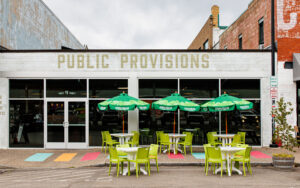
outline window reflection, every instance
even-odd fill
[[[261,143],[261,124],[260,105],[260,101],[258,100],[248,100],[254,103],[253,109],[242,111],[237,110],[229,112],[227,112],[228,132],[229,133],[246,132],[246,144],[255,145],[260,145]],[[222,123],[221,128],[223,133],[227,132],[226,131],[225,118],[225,112],[222,112]]]
[[[99,80],[101,79],[94,80],[92,79],[90,80],[89,81],[90,85],[89,86],[89,92],[90,98],[111,98],[118,95],[123,92],[123,91],[127,93],[128,87],[128,81],[126,80],[119,80],[103,79]]]
[[[47,86],[46,92],[46,96],[49,97],[86,97],[86,88],[87,88],[86,84],[86,80],[81,79],[73,80],[69,80],[65,79],[67,80],[47,80],[46,83],[46,88]]]
[[[111,133],[122,133],[123,125],[123,115],[124,113],[125,133],[129,132],[128,131],[128,112],[112,111],[100,111],[97,106],[99,102],[103,102],[99,100],[90,100],[89,103],[89,145],[92,146],[101,146],[102,142],[101,137],[101,131],[108,131]]]
[[[190,112],[180,111],[180,131],[181,133],[186,132],[192,132],[194,136],[193,139],[193,144],[198,145],[202,145],[206,143],[207,143],[206,133],[214,131],[219,131],[219,113],[217,112]],[[208,101],[192,101],[200,105]]]
[[[17,100],[19,101],[10,100],[9,109],[9,147],[44,147],[44,129],[43,122],[44,124],[43,115],[43,100],[26,101],[28,100]]]
[[[260,98],[260,80],[258,79],[225,79],[221,80],[221,92],[222,94],[225,92],[230,95],[241,98]]]
[[[139,82],[139,97],[142,98],[163,98],[168,96],[177,91],[178,86],[178,82],[177,79],[140,79]]]
[[[10,80],[9,83],[10,87],[9,94],[10,98],[43,98],[43,80]]]

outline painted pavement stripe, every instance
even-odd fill
[[[35,153],[35,154],[31,156],[26,159],[25,160],[25,161],[30,162],[42,162],[46,160],[48,158],[54,154],[52,153]]]
[[[205,153],[192,153],[193,157],[197,159],[205,159]]]
[[[94,160],[99,156],[100,152],[94,152],[90,153],[86,153],[82,158],[80,161],[85,161]]]
[[[272,158],[270,156],[259,151],[252,151],[251,154],[252,157],[259,158]]]
[[[62,154],[53,161],[57,162],[67,162],[73,159],[77,154],[78,153],[64,153]]]
[[[168,156],[169,159],[184,159],[184,156],[183,155],[179,153],[175,155],[176,154],[170,153]]]

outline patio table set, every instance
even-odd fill
[[[234,171],[241,175],[243,174],[237,167],[239,167],[239,162],[243,162],[243,168],[244,172],[244,176],[246,176],[245,165],[246,164],[249,172],[252,174],[250,163],[250,153],[252,148],[245,144],[245,132],[239,132],[236,134],[216,134],[216,132],[211,132],[207,133],[208,144],[204,145],[205,155],[206,156],[205,161],[205,171],[207,176],[209,161],[214,167],[213,173],[216,174],[220,171],[222,176],[223,169],[227,172],[228,176],[231,176],[233,170]],[[215,164],[217,163],[221,165],[218,169],[215,170]],[[223,168],[223,162],[226,166],[226,169]],[[236,161],[236,165],[231,164]],[[222,141],[218,141],[219,138]]]
[[[166,134],[161,131],[157,131],[157,145],[151,145],[150,148],[139,148],[139,132],[125,133],[124,118],[124,112],[123,115],[123,133],[111,134],[107,131],[102,132],[102,147],[104,143],[109,146],[110,158],[110,169],[111,167],[111,163],[117,163],[118,175],[119,173],[119,164],[121,163],[123,172],[123,163],[128,160],[128,169],[123,174],[123,175],[127,173],[130,175],[130,162],[136,163],[136,172],[138,178],[138,172],[142,171],[145,175],[147,169],[150,176],[150,161],[149,155],[152,147],[152,153],[156,153],[156,165],[157,163],[157,156],[158,144],[160,144],[160,152],[162,147],[162,146],[167,148],[162,152],[166,153],[168,151],[173,150],[173,154],[177,154],[177,151],[184,152],[177,146],[182,145],[186,156],[186,147],[190,146],[192,154],[192,142],[193,134],[190,132],[183,132],[183,134],[175,134],[176,124],[176,111],[180,110],[190,112],[198,112],[196,111],[210,112],[225,111],[226,113],[225,119],[226,131],[226,135],[218,134],[210,135],[213,137],[218,137],[223,141],[219,143],[212,138],[213,146],[223,145],[217,149],[207,146],[208,152],[204,151],[206,156],[205,161],[206,166],[205,169],[207,174],[207,168],[209,161],[213,159],[212,154],[218,152],[221,154],[221,152],[225,155],[227,163],[227,169],[228,175],[232,175],[229,169],[229,163],[236,158],[231,159],[235,152],[245,150],[245,145],[242,147],[227,147],[229,146],[233,146],[234,139],[236,135],[227,134],[227,111],[238,110],[247,110],[253,108],[253,103],[245,100],[230,96],[225,93],[219,97],[202,105],[201,106],[181,96],[176,92],[171,95],[171,96],[164,98],[152,103],[152,109],[156,110],[169,111],[174,112],[173,134]],[[124,92],[120,94],[120,95],[99,103],[98,106],[99,110],[115,110],[123,112],[126,111],[131,111],[137,108],[140,110],[149,110],[150,104],[133,97],[129,96]],[[223,159],[221,155],[220,161],[221,167],[216,172],[221,171],[221,176],[222,174]],[[139,163],[144,163],[146,170],[139,170],[140,167]],[[127,154],[127,158],[120,157],[118,153],[122,152]],[[112,139],[111,136],[119,138],[119,142]],[[231,167],[231,168],[241,174],[239,170]],[[115,145],[119,145],[119,147],[114,148]],[[211,163],[215,165],[216,161]],[[185,139],[180,141],[183,137]]]

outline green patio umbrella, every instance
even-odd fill
[[[150,104],[133,97],[129,96],[124,92],[119,95],[115,97],[109,99],[105,101],[98,103],[98,108],[103,111],[106,110],[129,111],[131,111],[137,108],[140,110],[148,110],[150,106]],[[123,134],[124,132],[124,112],[123,114]]]
[[[253,103],[246,100],[231,96],[225,93],[219,97],[215,98],[215,99],[205,103],[206,104],[201,105],[201,111],[207,112],[208,111],[212,112],[225,111],[226,113],[225,117],[226,131],[226,135],[227,133],[227,111],[232,111],[236,109],[239,110],[245,110],[252,109],[253,107]]]
[[[175,123],[176,125],[175,116],[175,110],[176,112],[178,108],[179,109],[183,111],[195,112],[200,110],[200,105],[197,104],[183,97],[179,94],[177,93],[173,93],[172,95],[152,103],[152,108],[156,110],[170,111],[174,111],[174,121],[173,132],[175,135]]]

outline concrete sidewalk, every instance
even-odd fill
[[[10,149],[0,150],[0,168],[75,168],[93,166],[104,166],[109,164],[108,153],[104,154],[104,150],[102,153],[100,148],[96,149],[74,150],[57,150],[35,149]],[[167,154],[160,154],[158,158],[159,165],[172,165],[176,166],[183,165],[204,165],[204,159],[197,159],[189,153],[189,148],[188,153],[183,159],[170,159]],[[37,153],[54,153],[43,162],[29,162],[24,160]],[[253,148],[253,151],[259,151],[270,156],[274,153],[285,152],[283,149],[277,148]],[[272,158],[259,158],[251,157],[251,163],[254,165],[271,165],[272,161]],[[75,157],[69,161],[65,162],[59,162],[53,161],[63,153],[76,153]],[[81,161],[82,157],[86,154],[92,152],[101,152],[96,159],[93,160]],[[295,162],[299,167],[300,163],[300,149],[296,147]],[[203,152],[203,148],[193,148],[193,153]]]

